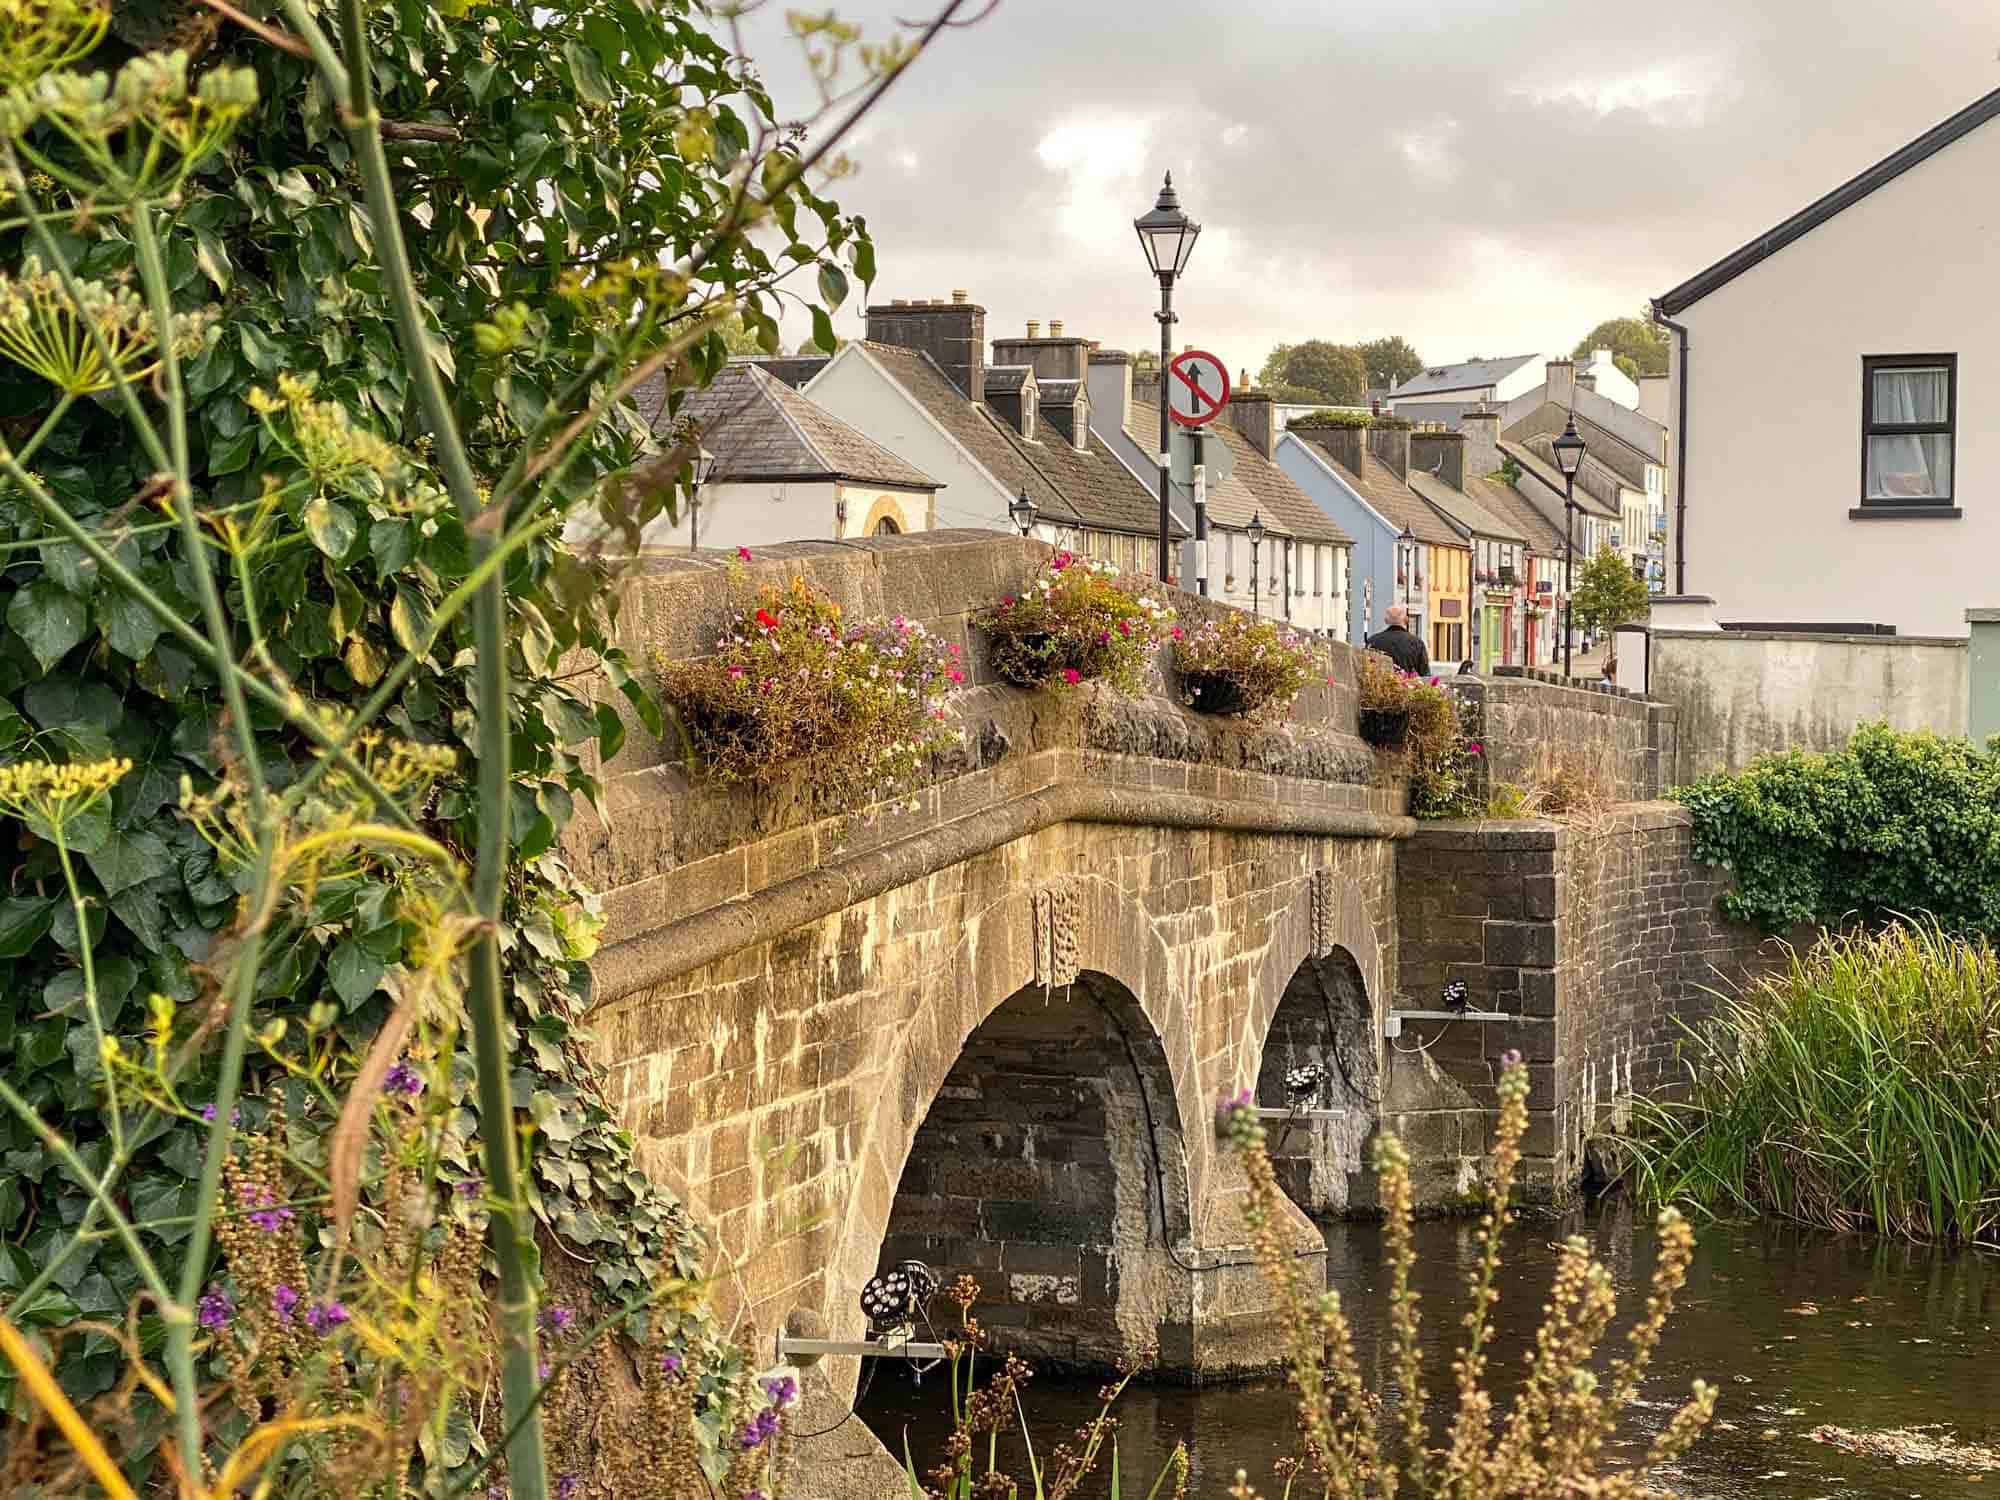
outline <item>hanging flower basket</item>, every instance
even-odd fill
[[[1182,703],[1197,712],[1219,715],[1251,715],[1288,709],[1306,684],[1327,671],[1322,652],[1303,637],[1272,622],[1233,610],[1189,633],[1174,629],[1174,666],[1180,678]]]
[[[1358,711],[1358,731],[1362,739],[1379,749],[1400,749],[1406,741],[1410,718],[1409,709],[1363,708]]]
[[[1148,661],[1167,636],[1174,615],[1150,593],[1135,593],[1112,564],[1079,559],[1066,550],[1052,556],[1019,595],[1010,595],[980,614],[978,622],[993,640],[992,663],[998,675],[1021,687],[1063,690],[1091,680],[1103,680],[1131,696],[1143,690]]]

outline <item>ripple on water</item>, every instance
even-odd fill
[[[1811,1436],[1822,1425],[1862,1433],[1938,1425],[1964,1443],[2000,1444],[2000,1260],[1978,1253],[1952,1254],[1760,1223],[1705,1226],[1680,1306],[1614,1451],[1637,1453],[1668,1420],[1697,1376],[1720,1386],[1717,1421],[1672,1478],[1686,1493],[1709,1500],[2000,1500],[2000,1474],[1983,1476],[1832,1447]],[[1266,1489],[1272,1460],[1294,1450],[1290,1392],[1270,1382],[1206,1388],[1133,1387],[1120,1403],[1119,1439],[1124,1476],[1143,1475],[1140,1494],[1177,1441],[1187,1440],[1193,1463],[1190,1494],[1218,1495],[1240,1466]],[[1621,1315],[1604,1348],[1622,1352],[1624,1330],[1639,1312],[1654,1259],[1649,1218],[1613,1200],[1563,1218],[1530,1219],[1510,1229],[1490,1366],[1502,1402],[1520,1377],[1559,1244],[1570,1233],[1590,1235],[1619,1287]],[[1417,1285],[1424,1297],[1425,1384],[1448,1394],[1465,1274],[1477,1252],[1470,1223],[1433,1220],[1417,1226]],[[1365,1373],[1386,1370],[1380,1229],[1367,1223],[1327,1226],[1329,1284],[1342,1289]],[[873,1380],[860,1412],[895,1454],[906,1430],[921,1468],[932,1465],[947,1427],[942,1370],[918,1391],[900,1367],[883,1367]],[[1032,1385],[1026,1405],[1042,1452],[1094,1413],[1095,1383],[1044,1383]]]

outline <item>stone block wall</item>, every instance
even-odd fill
[[[1571,681],[1517,667],[1498,667],[1488,679],[1453,679],[1451,685],[1469,705],[1482,738],[1487,786],[1510,783],[1527,788],[1552,761],[1584,770],[1601,786],[1604,800],[1620,802],[1655,798],[1674,784],[1679,712],[1671,705],[1648,701],[1623,690]]]
[[[1490,1141],[1492,1089],[1502,1054],[1517,1049],[1531,1067],[1530,1124],[1524,1148],[1523,1183],[1535,1194],[1561,1195],[1581,1177],[1586,1139],[1593,1131],[1620,1124],[1633,1093],[1663,1093],[1679,1080],[1682,1023],[1697,1024],[1712,1012],[1715,992],[1730,993],[1773,961],[1776,949],[1761,934],[1722,919],[1717,903],[1727,875],[1692,858],[1690,815],[1677,804],[1647,802],[1622,805],[1584,825],[1535,820],[1432,823],[1398,848],[1401,1006],[1435,1010],[1446,983],[1464,981],[1474,1010],[1505,1012],[1508,1022],[1411,1023],[1389,1052],[1384,1124],[1405,1133],[1425,1173],[1424,1192],[1434,1203],[1469,1184]]]

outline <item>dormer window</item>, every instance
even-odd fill
[[[1090,417],[1088,401],[1080,388],[1072,410],[1072,437],[1073,445],[1078,452],[1087,452],[1089,448]]]
[[[1023,383],[1021,394],[1021,435],[1027,442],[1037,441],[1037,427],[1039,392],[1033,380],[1029,379]]]

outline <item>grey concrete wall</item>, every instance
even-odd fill
[[[1712,772],[1739,770],[1760,754],[1786,750],[1830,750],[1843,746],[1858,725],[1883,719],[1899,730],[1930,729],[1944,735],[1964,735],[1968,729],[1969,653],[1965,638],[1811,634],[1786,632],[1655,629],[1651,634],[1647,692],[1679,710],[1679,744],[1672,782],[1684,785]]]
[[[1466,705],[1481,742],[1487,787],[1501,784],[1532,785],[1540,762],[1549,755],[1580,761],[1600,776],[1604,798],[1621,802],[1657,798],[1673,781],[1680,724],[1673,706],[1583,681],[1566,682],[1552,674],[1519,667],[1500,667],[1487,679],[1447,679]]]

